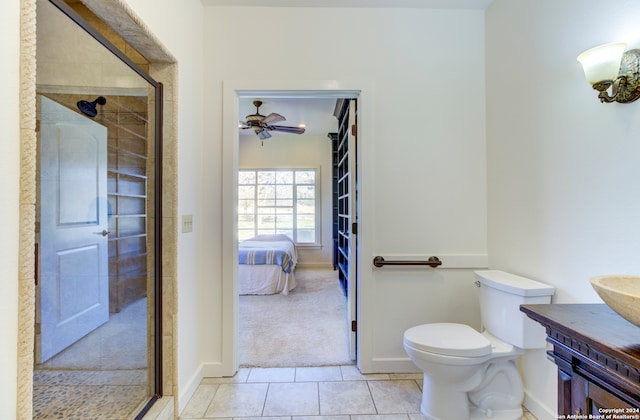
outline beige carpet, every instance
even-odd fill
[[[288,295],[240,296],[239,315],[239,361],[243,367],[284,367],[338,365],[354,363],[349,359],[346,312],[346,300],[337,278],[337,271],[313,269],[295,269],[297,287]]]

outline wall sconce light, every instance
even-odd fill
[[[601,102],[608,102],[630,103],[640,98],[640,49],[625,51],[626,43],[612,43],[593,48],[582,53],[577,58],[582,65],[587,81],[596,90],[600,92],[598,96]],[[607,91],[611,88],[611,94]]]

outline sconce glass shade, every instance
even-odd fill
[[[589,84],[593,85],[599,82],[606,81],[615,81],[618,77],[622,57],[626,47],[626,43],[612,43],[596,47],[588,50],[579,55],[577,58],[582,65],[585,76]]]

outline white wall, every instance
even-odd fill
[[[204,248],[205,255],[200,254],[202,237],[216,237],[215,230],[220,228],[220,217],[214,206],[209,206],[208,218],[202,216],[200,181],[202,165],[201,143],[207,139],[204,129],[203,64],[202,60],[203,42],[202,6],[198,0],[181,1],[127,0],[132,9],[177,59],[179,64],[179,93],[176,105],[179,109],[179,162],[178,166],[179,192],[177,203],[180,214],[194,214],[194,233],[179,235],[179,280],[178,323],[180,331],[178,338],[178,389],[187,392],[193,377],[197,377],[202,360],[216,354],[210,339],[220,327],[215,325],[216,319],[205,319],[202,308],[208,306],[209,291],[214,279],[219,278],[219,245],[215,240]],[[3,221],[3,233],[0,239],[0,277],[3,291],[0,295],[0,321],[5,339],[0,344],[0,418],[15,418],[16,412],[18,297],[19,188],[20,156],[19,97],[20,75],[20,7],[22,2],[18,0],[7,0],[0,3],[0,44],[3,58],[0,62],[0,85],[3,93],[0,97],[0,122],[3,129],[3,139],[0,143],[0,194],[3,198],[3,204],[0,208],[0,216]],[[212,262],[214,268],[203,275],[200,262],[205,259]],[[215,189],[208,185],[211,196],[219,196]],[[203,232],[205,220],[210,221],[207,232]]]
[[[201,185],[203,161],[201,152],[203,143],[211,140],[208,132],[215,130],[215,126],[208,125],[205,132],[206,104],[203,88],[203,31],[202,6],[198,0],[175,1],[167,0],[125,0],[150,30],[178,61],[178,78],[177,101],[172,105],[178,108],[178,166],[172,169],[177,172],[178,192],[177,203],[164,203],[168,205],[177,205],[179,217],[185,214],[193,214],[193,232],[184,234],[178,229],[178,262],[177,321],[178,333],[173,336],[177,338],[178,397],[185,396],[182,400],[186,399],[193,390],[191,386],[200,373],[202,359],[216,353],[209,341],[219,329],[215,319],[206,318],[205,308],[209,305],[208,296],[211,286],[220,275],[215,268],[220,259],[216,243],[208,243],[203,247],[203,238],[215,237],[220,223],[217,209],[209,207],[206,216],[202,213],[202,194]],[[213,262],[212,269],[204,273],[202,264],[204,260]],[[216,187],[212,186],[207,194],[216,196]],[[216,161],[205,163],[216,165]],[[164,226],[169,229],[178,227]]]
[[[273,137],[263,143],[254,135],[241,137],[239,145],[239,168],[319,168],[319,195],[321,215],[318,226],[321,230],[321,246],[318,250],[314,247],[307,249],[303,246],[298,246],[298,266],[321,267],[332,267],[333,261],[332,212],[332,141],[326,136],[321,137],[317,136],[284,134],[272,133]]]
[[[207,93],[211,98],[211,125],[216,126],[233,121],[233,109],[219,108],[224,82],[248,80],[259,90],[260,80],[267,86],[310,83],[327,80],[327,87],[345,85],[344,81],[361,81],[371,87],[359,103],[361,129],[359,133],[362,178],[359,182],[362,211],[360,215],[360,311],[366,315],[359,320],[361,366],[364,371],[413,369],[402,347],[402,332],[409,326],[438,319],[449,319],[477,323],[476,291],[471,270],[439,270],[394,268],[372,269],[373,255],[422,256],[452,254],[486,254],[486,223],[484,78],[484,15],[482,11],[451,11],[420,9],[394,9],[205,7]],[[220,144],[233,147],[231,139],[223,138],[215,131],[204,155],[214,161],[225,149]],[[218,189],[216,173],[211,169],[203,181],[203,192]],[[218,317],[222,303],[212,300],[211,317]],[[230,236],[222,246],[231,249],[233,240]]]
[[[640,149],[640,104],[600,104],[595,91],[587,84],[576,58],[579,53],[594,46],[615,41],[627,41],[638,47],[640,3],[621,0],[602,2],[595,0],[542,0],[533,2],[525,0],[495,0],[487,12],[487,106],[489,249],[491,267],[516,273],[556,286],[555,303],[600,302],[589,283],[589,276],[611,273],[638,273],[640,269]],[[522,359],[530,407],[538,406],[536,414],[542,419],[555,419],[556,401],[555,366],[539,351]]]
[[[361,80],[369,87],[362,108],[362,145],[363,175],[361,188],[362,214],[362,305],[372,317],[360,320],[361,354],[367,372],[387,366],[386,361],[406,360],[400,339],[404,327],[435,319],[427,314],[430,305],[462,320],[476,317],[470,270],[426,271],[421,269],[373,270],[370,264],[373,255],[450,253],[485,254],[484,83],[484,14],[480,11],[450,11],[419,9],[292,9],[283,14],[279,8],[205,8],[203,33],[202,8],[198,0],[180,1],[126,0],[134,11],[179,62],[179,117],[178,213],[194,215],[194,233],[179,235],[178,292],[178,386],[182,405],[202,372],[202,364],[222,364],[222,335],[221,298],[224,284],[220,273],[222,248],[232,241],[219,238],[222,228],[221,171],[222,82],[228,80]],[[3,93],[0,106],[5,138],[0,147],[4,220],[8,221],[1,240],[2,277],[7,283],[0,299],[0,320],[5,335],[17,337],[17,278],[19,138],[18,116],[19,1],[2,1],[2,50],[6,53],[1,65]],[[0,344],[0,368],[4,378],[0,400],[1,416],[11,418],[15,412],[16,345],[12,339]]]
[[[0,284],[2,288],[0,295],[0,323],[5,339],[0,341],[0,417],[9,419],[15,417],[17,392],[16,386],[17,370],[18,302],[19,185],[20,161],[20,126],[19,97],[20,75],[19,67],[20,59],[20,0],[8,0],[0,3],[0,50],[4,56],[0,63],[0,89],[3,93],[0,97],[0,125],[3,129],[3,139],[0,143],[0,194],[3,203],[0,207],[0,217],[3,227],[0,237]]]

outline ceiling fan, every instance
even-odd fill
[[[252,129],[261,140],[267,139],[273,136],[268,131],[276,131],[297,134],[301,134],[305,132],[305,128],[288,126],[274,125],[272,124],[285,120],[285,117],[276,113],[271,113],[266,116],[259,114],[259,108],[262,104],[261,100],[256,100],[252,102],[256,109],[256,114],[251,114],[246,116],[246,122],[240,120],[240,129]]]

